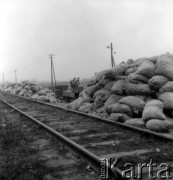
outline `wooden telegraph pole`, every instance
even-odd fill
[[[17,70],[15,68],[14,72],[15,70],[15,81],[17,85]]]
[[[3,81],[3,86],[4,84],[4,73],[2,73]]]
[[[111,42],[110,46],[107,46],[107,48],[111,49],[111,67],[114,67],[115,66],[115,62],[114,59],[113,54],[117,53],[113,51],[113,46]]]
[[[55,74],[53,62],[53,57],[56,55],[52,54],[49,54],[49,57],[51,61],[51,86],[54,93],[55,91],[56,83],[56,79]]]

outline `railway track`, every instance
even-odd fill
[[[56,138],[51,135],[46,131],[42,128],[17,112],[7,105],[0,101],[0,161],[0,180],[65,180],[95,180],[99,180],[99,176],[97,172],[93,169],[89,169],[87,163],[84,159],[80,158],[78,154],[75,154]]]
[[[171,169],[173,162],[173,155],[172,151],[173,143],[173,137],[163,134],[154,133],[150,131],[128,126],[99,118],[88,116],[84,114],[51,105],[44,103],[33,101],[29,99],[1,92],[0,93],[0,99],[5,103],[9,105],[28,118],[31,119],[54,135],[57,136],[74,151],[78,153],[88,161],[92,166],[98,170],[101,170],[101,175],[105,176],[104,172],[109,172],[108,176],[110,176],[115,179],[123,179],[121,176],[123,171],[126,169],[124,165],[127,163],[133,163],[134,167],[138,167],[138,163],[148,163],[152,161],[159,164],[162,163],[167,163]],[[117,163],[116,168],[111,169],[111,164],[110,160],[111,158],[113,163],[118,157],[122,159]],[[149,173],[147,168],[143,172],[143,176],[147,179]],[[110,162],[108,169],[101,169],[105,164]],[[157,173],[158,168],[154,169]],[[101,166],[101,158],[103,163]]]

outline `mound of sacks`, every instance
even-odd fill
[[[107,69],[97,73],[95,73],[95,77],[89,79],[85,79],[83,83],[84,87],[84,91],[80,93],[80,97],[67,105],[67,108],[80,111],[86,113],[91,114],[95,111],[96,112],[106,113],[110,120],[142,128],[146,128],[153,131],[160,132],[166,132],[170,131],[173,127],[173,58],[173,54],[166,54],[149,58],[142,58],[135,60],[131,59],[116,66],[110,69]]]
[[[13,84],[8,82],[4,84],[1,88],[1,90],[8,93],[12,93],[12,94],[21,96],[33,99],[33,100],[37,100],[42,102],[46,102],[55,103],[57,102],[55,93],[50,90],[46,88],[41,88],[43,87],[39,86],[35,83],[27,81],[22,81],[21,83]]]

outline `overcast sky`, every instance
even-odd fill
[[[5,73],[5,80],[14,81],[14,69],[17,69],[18,80],[50,80],[50,60],[47,55],[51,53],[55,54],[54,62],[56,77],[57,81],[69,80],[76,76],[82,78],[94,76],[94,72],[97,72],[110,67],[110,50],[105,47],[112,42],[116,52],[115,59],[115,63],[117,64],[130,58],[134,59],[142,57],[148,57],[168,52],[173,53],[173,0],[80,0],[0,0],[0,81],[2,81],[2,73]]]

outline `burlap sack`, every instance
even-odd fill
[[[128,115],[120,113],[111,113],[110,117],[108,118],[111,120],[115,122],[119,122],[123,123],[127,120],[132,118],[128,116]]]
[[[157,76],[153,76],[148,82],[149,85],[151,89],[157,91],[167,82],[168,82],[168,79],[166,77],[159,75],[155,75]]]
[[[137,127],[144,128],[145,126],[145,125],[144,121],[140,118],[134,118],[132,119],[126,120],[124,124]]]
[[[167,92],[160,94],[158,97],[159,100],[163,102],[164,106],[165,109],[169,111],[173,111],[173,92]]]
[[[160,93],[169,92],[173,92],[173,81],[169,81],[163,85],[159,90]]]
[[[160,132],[165,132],[169,131],[172,126],[169,125],[171,124],[167,121],[164,121],[156,119],[153,119],[149,120],[146,124],[146,128],[153,131]]]
[[[111,92],[107,90],[101,89],[97,91],[96,91],[93,96],[93,100],[94,99],[99,96],[99,97],[103,98],[102,99],[104,103],[111,95]]]
[[[67,105],[67,108],[75,110],[77,110],[85,103],[89,103],[90,101],[90,99],[84,99],[80,97],[79,98],[72,102]]]
[[[173,57],[172,57],[168,55],[162,55],[164,56],[160,56],[157,61],[155,73],[157,75],[162,75],[166,77],[170,80],[173,80]]]
[[[155,72],[155,66],[151,61],[147,60],[145,61],[143,61],[140,65],[136,72],[136,73],[144,76],[148,78],[150,78],[154,76]]]
[[[128,81],[126,81],[125,86],[125,91],[127,95],[143,95],[147,96],[151,94],[151,89],[150,89],[148,84],[137,84],[131,83]]]
[[[146,103],[142,100],[136,97],[132,96],[129,96],[125,97],[119,100],[119,103],[122,104],[128,105],[133,111],[133,112],[138,113],[142,112],[144,108],[145,104]]]
[[[105,106],[108,106],[119,102],[120,99],[124,97],[125,96],[123,96],[112,94],[107,100],[105,103]]]
[[[111,90],[112,92],[118,95],[123,95],[124,94],[125,86],[125,81],[123,80],[119,80],[115,82]]]
[[[131,73],[130,75],[129,73],[128,80],[129,82],[137,84],[140,83],[148,83],[148,78],[142,75],[135,73]]]
[[[87,113],[93,108],[93,104],[89,103],[84,103],[81,107],[80,105],[79,111],[82,112]]]
[[[97,83],[96,85],[90,86],[86,88],[85,89],[86,94],[88,94],[91,98],[93,96],[95,92],[101,88],[101,86]]]
[[[118,103],[114,104],[107,106],[107,112],[110,113],[120,113],[125,114],[131,117],[133,116],[133,112],[131,108],[128,106],[124,104],[121,104]]]

